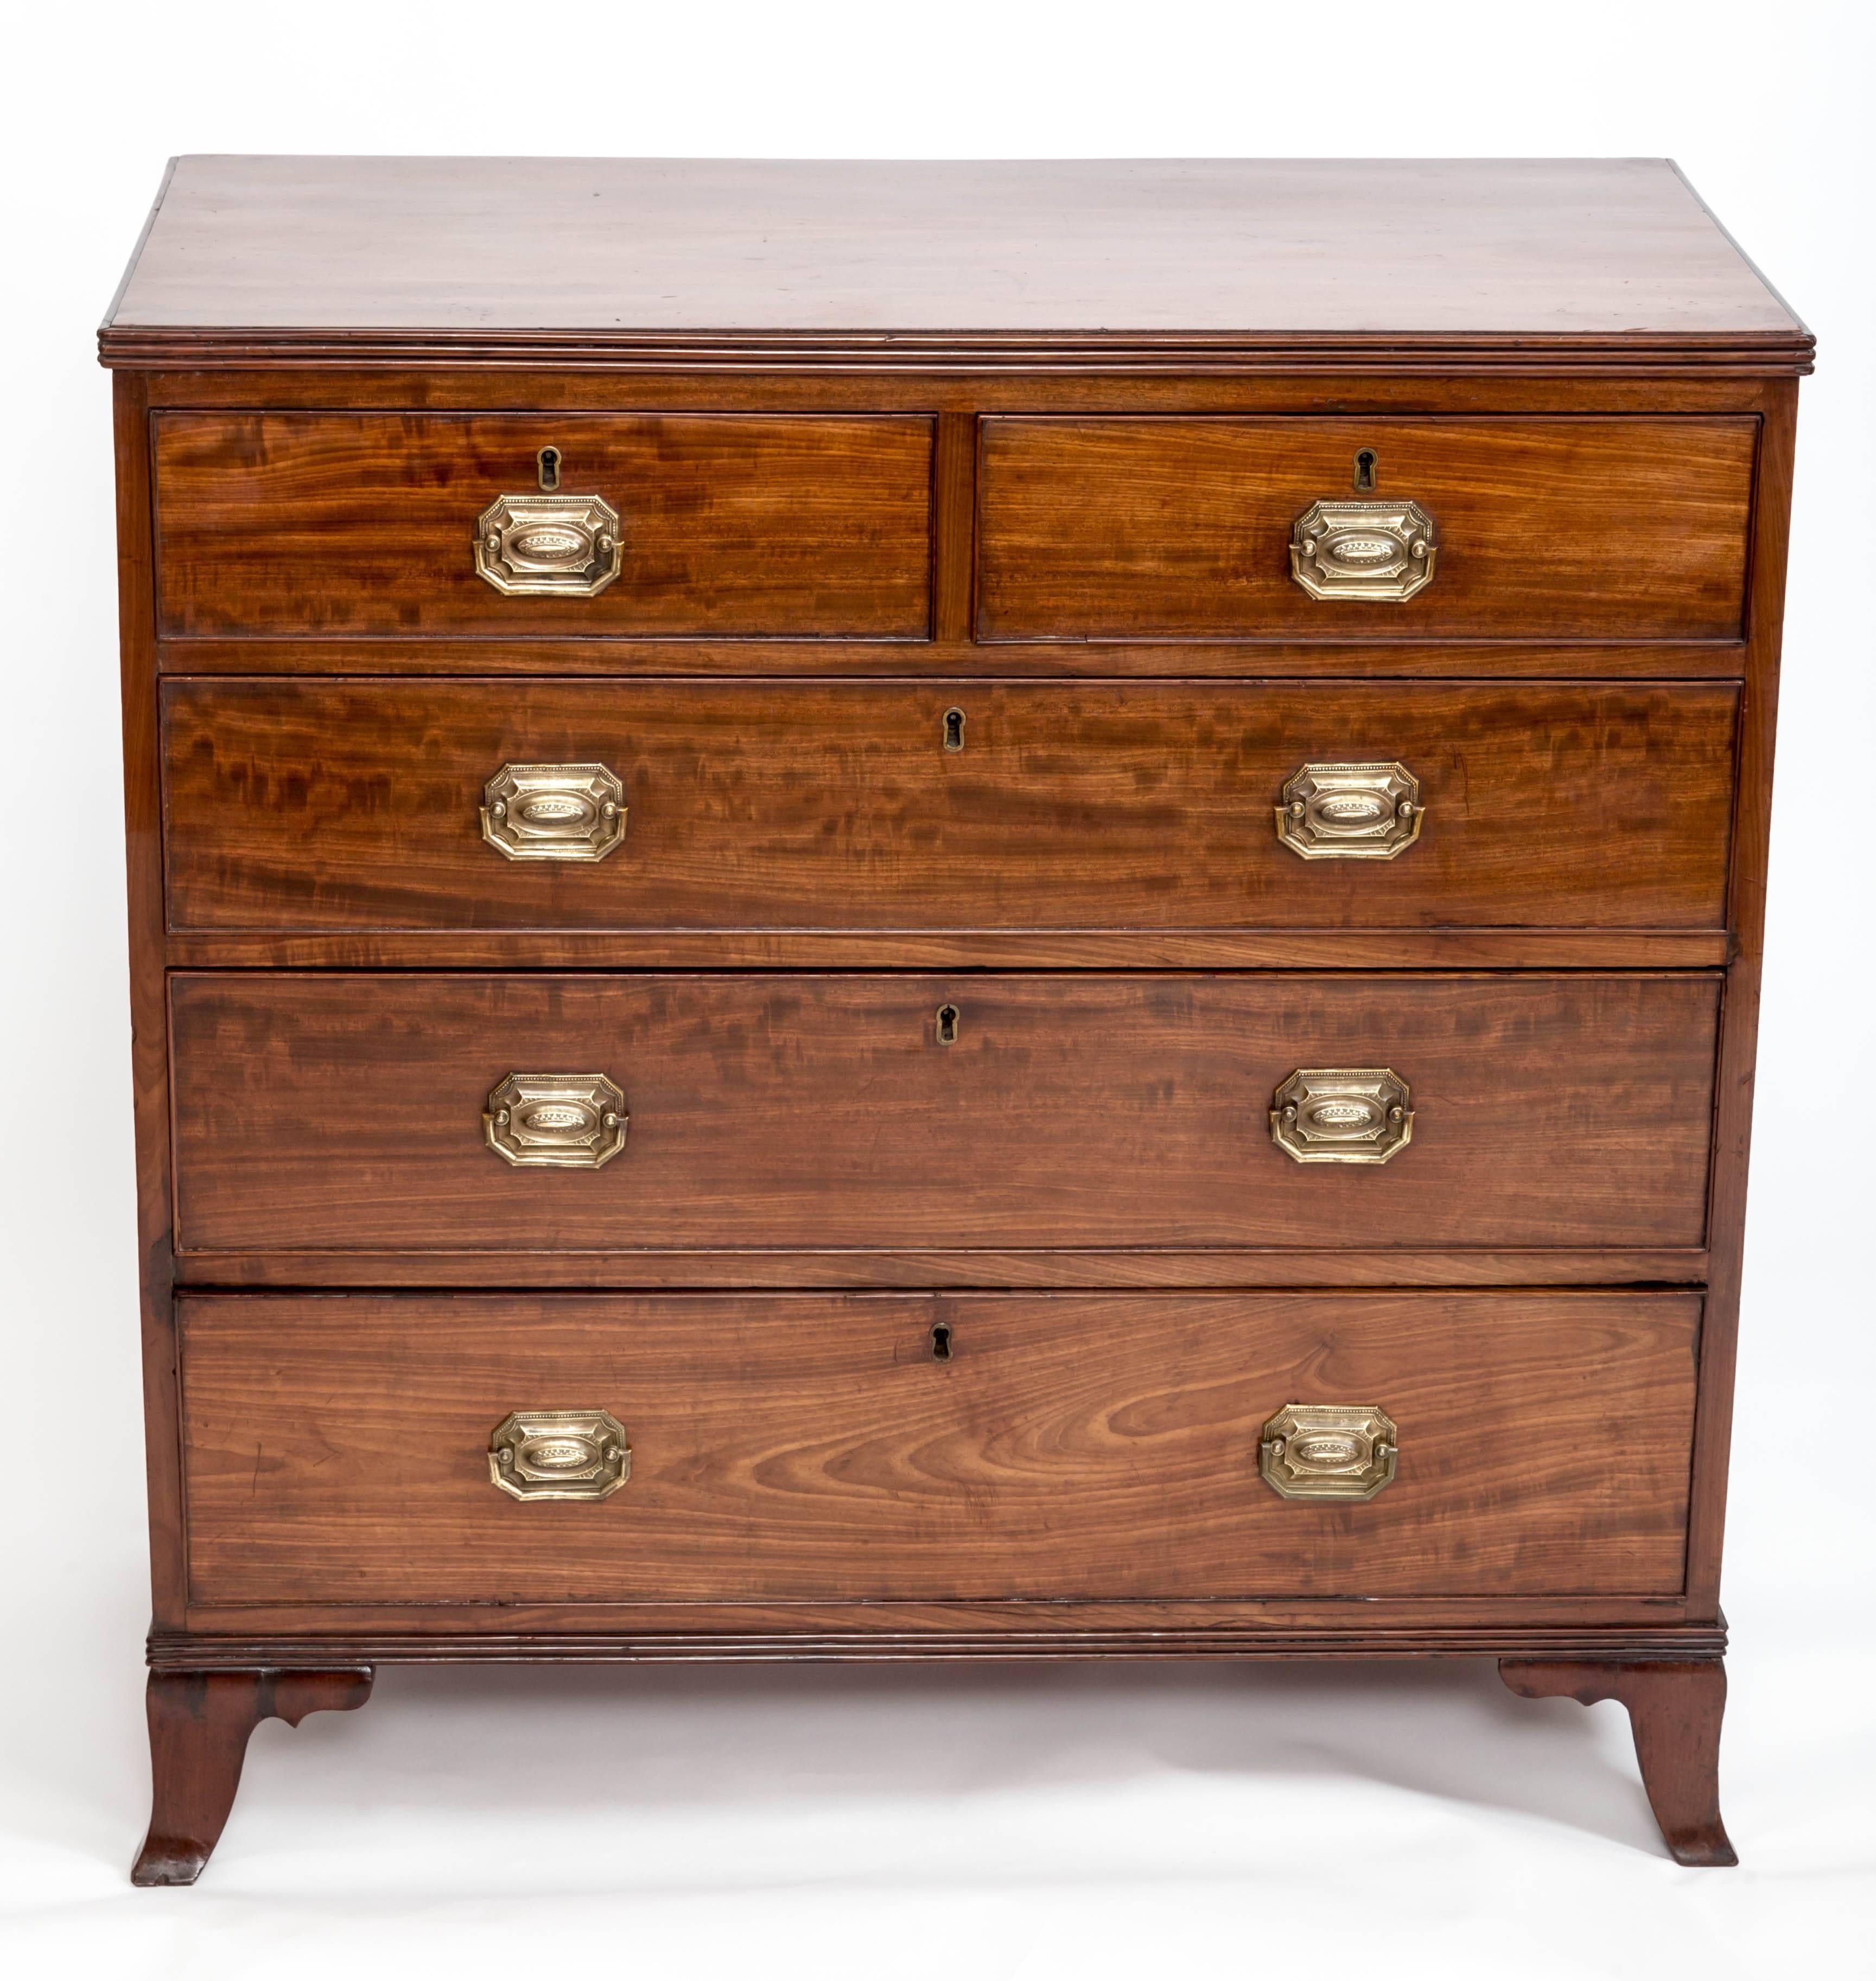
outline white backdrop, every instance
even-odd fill
[[[1212,1975],[1258,1965],[1453,1977],[1735,1976],[1801,1964],[1861,1974],[1876,1925],[1871,1495],[1871,1223],[1876,641],[1872,604],[1872,13],[1865,0],[1581,0],[1541,8],[1463,0],[1422,7],[957,0],[943,8],[720,0],[708,8],[324,2],[100,5],[18,9],[7,31],[4,474],[5,689],[0,1211],[5,1220],[0,1954],[61,1976],[364,1976],[551,1964],[697,1977]],[[1820,337],[1821,373],[1804,388],[1727,1600],[1735,1635],[1723,1790],[1740,1871],[1682,1872],[1664,1857],[1641,1798],[1620,1708],[1513,1701],[1486,1666],[1320,1670],[388,1673],[365,1712],[261,1729],[225,1842],[193,1892],[132,1893],[125,1876],[148,1806],[139,1657],[147,1612],[136,1360],[108,401],[92,338],[170,153],[189,151],[893,156],[1671,154]]]

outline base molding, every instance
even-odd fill
[[[1500,1660],[1704,1662],[1723,1657],[1728,1637],[1724,1623],[1648,1627],[1409,1626],[1310,1630],[1194,1627],[1185,1629],[853,1630],[730,1633],[372,1633],[243,1639],[153,1631],[148,1643],[148,1663],[156,1671],[285,1666],[302,1670],[392,1663],[762,1663],[843,1660],[918,1663],[1078,1660],[1360,1660],[1482,1656]]]

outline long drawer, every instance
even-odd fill
[[[631,1599],[1351,1596],[1674,1593],[1681,1587],[1700,1300],[1691,1294],[1334,1293],[1250,1295],[201,1297],[180,1301],[189,1589],[198,1603],[440,1603]],[[1361,1443],[1339,1497],[1310,1498],[1307,1451],[1273,1489],[1266,1427],[1295,1404],[1348,1407]]]
[[[1758,424],[1751,416],[1441,418],[988,418],[981,424],[977,627],[987,640],[1281,637],[1287,640],[1457,638],[1738,639],[1741,635]],[[1337,565],[1311,568],[1317,596],[1294,576],[1291,546],[1318,503],[1371,504],[1315,514],[1345,554]],[[1398,583],[1392,532],[1433,544],[1434,556]]]
[[[1330,684],[392,683],[241,679],[171,681],[163,695],[168,914],[177,930],[1363,927],[1488,926],[1717,928],[1723,926],[1738,691],[1730,685]]]
[[[961,1247],[1687,1247],[1702,1243],[1720,984],[1708,975],[554,975],[178,974],[171,980],[177,1242],[188,1251]],[[1376,1130],[1395,1144],[1385,1161],[1296,1160],[1272,1137],[1280,1088],[1332,1139],[1349,1106],[1411,1117]],[[1299,1092],[1292,1074],[1356,1073],[1353,1101],[1320,1079]]]
[[[712,637],[771,634],[925,640],[930,624],[931,421],[903,416],[455,415],[172,412],[153,420],[159,631],[169,635],[307,634]],[[553,449],[551,478],[540,457]]]

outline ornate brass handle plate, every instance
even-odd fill
[[[507,858],[518,861],[598,861],[615,850],[624,837],[627,817],[622,784],[605,765],[596,764],[506,764],[485,786],[480,817],[483,838]]]
[[[1411,1141],[1414,1118],[1408,1086],[1389,1069],[1299,1069],[1287,1078],[1276,1090],[1270,1115],[1272,1137],[1277,1147],[1299,1164],[1331,1163],[1376,1165],[1388,1162]]]
[[[604,498],[596,494],[503,494],[482,513],[476,525],[475,559],[476,573],[505,595],[592,598],[618,578],[623,566],[619,515]]]
[[[607,1410],[537,1410],[515,1411],[503,1419],[491,1436],[488,1454],[491,1481],[502,1491],[521,1500],[602,1500],[617,1491],[630,1477],[631,1451],[622,1427]]]
[[[1371,1405],[1291,1403],[1277,1412],[1263,1427],[1260,1450],[1260,1475],[1278,1493],[1286,1499],[1343,1501],[1371,1500],[1395,1478],[1398,1455],[1396,1426],[1381,1410]]]
[[[511,1073],[490,1092],[483,1118],[487,1146],[515,1167],[598,1169],[615,1157],[625,1147],[628,1119],[621,1090],[608,1078],[598,1074],[538,1074]]]
[[[1431,517],[1414,501],[1318,501],[1295,520],[1290,551],[1293,577],[1311,596],[1319,599],[1398,602],[1410,598],[1432,581],[1438,554],[1437,532]]]
[[[1286,781],[1275,815],[1280,842],[1305,859],[1392,860],[1418,839],[1424,816],[1417,779],[1398,762],[1305,764]]]

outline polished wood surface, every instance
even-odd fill
[[[312,638],[293,635],[163,639],[156,644],[158,667],[164,675],[499,678],[885,678],[1261,680],[1264,679],[1504,681],[1737,681],[1744,674],[1747,650],[1737,638],[1692,641],[1454,641],[1430,643],[1379,637],[1278,640],[1251,634],[1241,639],[1192,641],[1056,640],[1015,642],[644,638]]]
[[[1297,638],[1737,638],[1741,625],[1758,423],[1750,419],[1398,420],[1071,419],[992,418],[981,425],[977,633],[986,641],[1072,638],[1202,639],[1257,633]],[[1288,551],[1294,521],[1318,499],[1352,499],[1355,456],[1365,448],[1379,458],[1375,500],[1418,501],[1439,531],[1436,575],[1414,598],[1396,603],[1315,599],[1291,576]]]
[[[602,932],[432,930],[362,931],[337,934],[182,931],[170,934],[165,951],[173,968],[374,969],[450,967],[649,970],[1110,969],[1505,969],[1692,970],[1724,967],[1731,956],[1731,937],[1724,928],[1682,931],[1536,928],[1513,925],[1496,928],[1032,931],[815,931],[629,930]]]
[[[1442,977],[263,975],[230,972],[172,980],[178,1248],[525,1251],[667,1247],[1696,1245],[1703,1240],[1718,982],[1704,976]],[[605,1072],[624,1090],[631,1119],[625,1153],[598,1173],[515,1170],[484,1147],[481,1107],[496,1080],[526,1069]],[[1296,1164],[1271,1141],[1271,1097],[1297,1067],[1391,1066],[1411,1086],[1414,1142],[1383,1168]],[[957,1043],[938,1044],[934,1014],[948,1002],[960,1012]]]
[[[940,929],[1565,927],[1721,930],[1737,691],[1724,686],[1195,684],[332,683],[220,681],[170,682],[163,692],[169,922],[176,931]],[[504,763],[598,761],[624,781],[626,840],[601,863],[511,863],[485,842],[478,823],[484,784]],[[1418,778],[1426,820],[1418,842],[1391,861],[1305,861],[1278,841],[1273,817],[1285,783],[1305,761],[1401,760]],[[945,717],[962,714],[961,749],[945,747]],[[838,791],[843,814],[829,832],[828,796]]]
[[[1671,1600],[1598,1597],[1466,1600],[1463,1614],[1481,1620],[1434,1625],[1391,1621],[1405,1611],[1456,1614],[1452,1598],[1374,1599],[1351,1621],[1337,1599],[1295,1599],[1239,1604],[1039,1602],[1025,1603],[638,1605],[346,1606],[342,1630],[326,1606],[252,1606],[193,1610],[190,1633],[152,1637],[148,1650],[154,1670],[243,1669],[290,1648],[303,1656],[365,1659],[382,1663],[737,1665],[853,1660],[878,1663],[1040,1663],[1071,1660],[1131,1663],[1361,1661],[1432,1658],[1715,1660],[1724,1654],[1724,1629],[1662,1620]],[[1484,1611],[1569,1612],[1550,1622],[1494,1620]],[[1626,1624],[1607,1620],[1625,1607],[1648,1611],[1654,1621]],[[1271,1619],[1306,1610],[1315,1626],[1289,1626]],[[308,1618],[318,1619],[318,1635],[305,1635]]]
[[[1708,1280],[1709,1254],[1701,1247],[1389,1247],[1369,1250],[1282,1246],[1009,1248],[1006,1247],[631,1248],[628,1235],[620,1249],[531,1252],[525,1256],[528,1284],[538,1289],[728,1290],[898,1290],[928,1287],[1051,1290],[1348,1287],[1599,1287],[1613,1284],[1701,1285]],[[177,1260],[177,1284],[210,1288],[395,1287],[502,1287],[514,1282],[515,1254],[495,1250],[453,1249],[400,1253],[298,1249],[261,1252],[205,1250],[185,1253]]]
[[[144,1886],[192,1885],[199,1876],[222,1832],[239,1783],[248,1738],[262,1720],[275,1716],[295,1726],[313,1710],[356,1709],[369,1697],[374,1673],[368,1666],[348,1669],[151,1671],[145,1697],[154,1780],[151,1823],[131,1873],[133,1884]]]
[[[145,1479],[153,1628],[180,1624],[184,1606],[178,1413],[173,1301],[174,1263],[159,719],[155,688],[154,571],[147,392],[142,378],[123,375],[113,379],[113,424],[116,454],[116,531],[132,1115],[135,1129],[140,1347],[145,1412]]]
[[[1710,1216],[1714,1250],[1703,1353],[1689,1561],[1689,1589],[1708,1613],[1718,1614],[1728,1461],[1731,1433],[1769,856],[1769,834],[1798,399],[1796,383],[1786,382],[1765,418],[1762,481],[1782,491],[1781,500],[1759,504],[1751,551],[1754,574],[1749,628],[1751,651],[1741,731],[1728,917],[1735,932],[1716,1078]]]
[[[158,1746],[158,1805],[222,1814],[265,1676],[394,1660],[1498,1656],[1549,1690],[1625,1700],[1655,1809],[1677,1850],[1716,1862],[1721,1564],[1795,405],[1811,341],[1663,163],[916,165],[185,160],[101,338],[115,382],[155,1670],[236,1676],[219,1733]],[[596,1532],[642,1544],[630,1507],[515,1507],[485,1483],[484,1377],[576,1376],[597,1358],[651,1430],[639,1480],[663,1497],[630,1589]],[[1252,1383],[1369,1370],[1416,1420],[1400,1479],[1368,1507],[1288,1508],[1254,1480]],[[471,574],[469,527],[551,444],[625,514],[628,575],[597,601],[502,599]],[[1436,581],[1401,608],[1318,603],[1288,576],[1293,517],[1349,485],[1357,447],[1440,525]],[[629,787],[625,847],[586,871],[508,870],[475,834],[480,784],[501,762],[611,753]],[[1304,761],[1409,760],[1431,808],[1420,844],[1378,869],[1302,864],[1276,846],[1271,788]],[[509,1172],[481,1144],[480,1109],[496,1077],[543,1063],[612,1071],[632,1111],[627,1151],[598,1175]],[[1321,1063],[1392,1064],[1414,1084],[1414,1143],[1384,1170],[1298,1170],[1271,1146],[1265,1112],[1278,1079]],[[362,1483],[389,1466],[419,1495],[425,1550]],[[1481,1421],[1468,1488],[1440,1412],[1457,1398]],[[937,1310],[971,1319],[953,1361],[928,1357]],[[468,1440],[448,1477],[408,1421]],[[966,710],[965,751],[941,753],[935,717]],[[1330,1538],[1278,1544],[1295,1513]]]
[[[191,1593],[201,1601],[480,1602],[617,1597],[808,1599],[838,1595],[859,1578],[877,1599],[1608,1592],[1669,1593],[1680,1586],[1698,1300],[1692,1295],[1343,1295],[871,1298],[191,1297],[182,1302]],[[1314,1398],[1378,1402],[1400,1427],[1398,1477],[1371,1503],[1328,1507],[1282,1500],[1258,1477],[1259,1428],[1285,1402]],[[516,1503],[488,1481],[488,1440],[509,1410],[531,1406],[611,1409],[631,1442],[631,1479],[604,1503]],[[949,1360],[934,1359],[933,1327],[948,1329]]]
[[[1500,1674],[1512,1691],[1526,1698],[1570,1697],[1587,1704],[1616,1698],[1628,1709],[1644,1789],[1671,1855],[1681,1865],[1728,1868],[1738,1861],[1721,1817],[1718,1785],[1718,1751],[1727,1686],[1724,1665],[1715,1660],[1688,1663],[1529,1662],[1502,1660]]]
[[[132,355],[152,330],[418,331],[463,341],[502,331],[583,331],[594,345],[638,332],[1011,331],[1119,341],[1138,332],[1436,338],[1515,348],[1532,339],[1598,339],[1631,351],[1668,338],[1786,351],[1807,339],[1796,318],[1740,255],[1673,167],[1664,159],[1521,160],[738,161],[192,156],[177,160],[103,338],[107,355]]]
[[[931,421],[915,418],[406,416],[163,413],[153,420],[160,631],[168,635],[475,634],[497,638],[609,634],[670,636],[783,634],[922,640],[930,634]],[[561,449],[562,490],[603,495],[621,516],[622,575],[595,598],[501,595],[475,571],[476,520],[502,494],[538,494],[537,452],[548,444]]]

